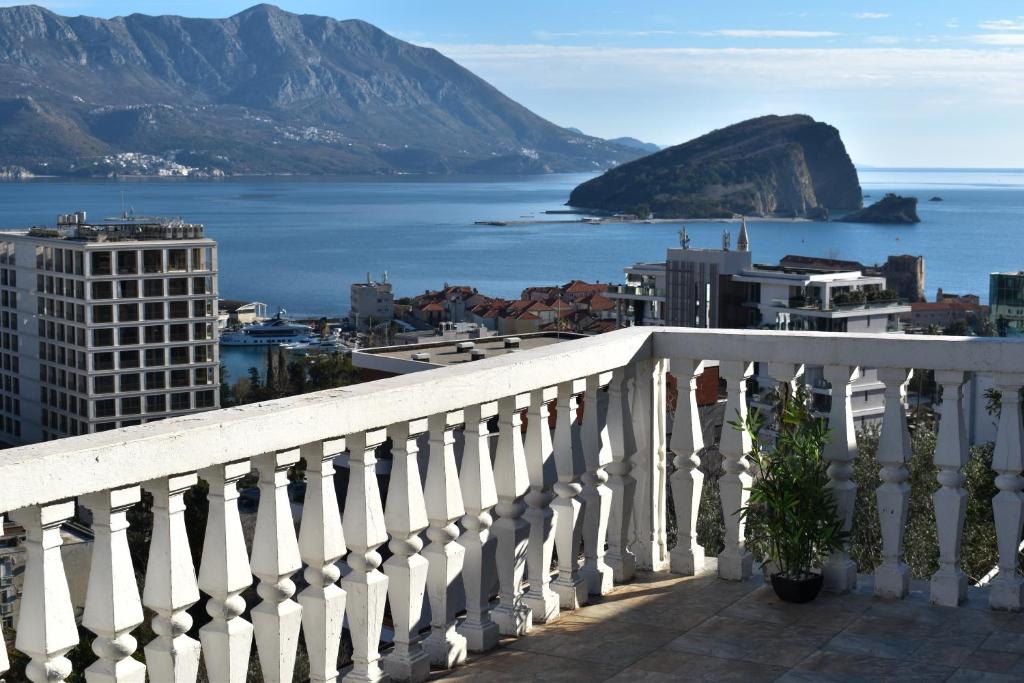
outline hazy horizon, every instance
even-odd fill
[[[509,6],[474,6],[459,0],[374,2],[355,0],[342,6],[323,0],[281,0],[275,4],[288,11],[365,20],[402,39],[438,49],[526,107],[557,124],[605,138],[628,136],[666,146],[689,140],[711,130],[763,114],[804,113],[838,127],[853,160],[861,167],[904,168],[1009,169],[1024,166],[1024,136],[1018,134],[1024,103],[1024,7],[1008,2],[977,2],[968,7],[950,1],[836,2],[823,9],[811,3],[782,0],[769,6],[747,0],[720,7],[679,8],[675,3],[659,0],[624,9],[610,0],[572,1],[553,6],[532,0]],[[229,16],[255,3],[235,0],[57,0],[37,3],[64,15],[87,14],[108,18],[135,12],[211,17]]]

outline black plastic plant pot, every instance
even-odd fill
[[[814,600],[819,593],[823,585],[823,576],[819,574],[808,574],[801,578],[796,579],[778,573],[770,575],[772,586],[777,596],[783,601],[793,603],[804,603]]]

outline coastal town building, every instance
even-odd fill
[[[379,282],[373,280],[370,273],[367,273],[366,281],[352,284],[350,288],[350,311],[349,315],[357,329],[366,329],[374,324],[391,321],[394,317],[394,299],[392,285],[388,280],[386,271]]]
[[[990,290],[989,295],[990,315],[1000,336],[1016,336],[1024,334],[1024,271],[1017,272],[997,273],[990,273]]]
[[[204,236],[203,226],[174,219],[126,217],[90,224],[84,212],[60,216],[56,226],[0,231],[0,326],[3,330],[0,354],[0,439],[9,444],[25,444],[128,426],[218,407],[217,288],[216,242]]]

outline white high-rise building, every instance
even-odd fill
[[[88,224],[84,212],[59,216],[57,226],[0,232],[0,442],[25,444],[139,424],[172,416],[219,407],[219,359],[216,328],[217,276],[216,242],[203,236],[203,226],[166,219],[129,217]]]

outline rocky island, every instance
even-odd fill
[[[850,211],[862,208],[862,194],[856,171],[836,128],[805,115],[771,116],[741,122],[617,167],[573,189],[568,204],[580,208],[613,212],[652,213],[659,218],[722,218],[736,215],[793,217],[827,219],[829,211]]]
[[[920,219],[916,210],[918,201],[917,197],[905,197],[888,192],[881,200],[863,209],[847,215],[837,220],[844,222],[884,224],[912,224],[919,223]]]

